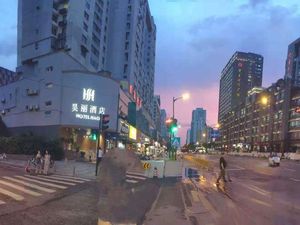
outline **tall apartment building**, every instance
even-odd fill
[[[203,142],[204,139],[203,134],[206,134],[206,110],[205,110],[202,108],[196,108],[196,109],[192,111],[191,131],[190,134],[190,143],[196,144],[198,142]]]
[[[189,145],[191,142],[191,129],[188,129],[186,135],[186,145]]]
[[[25,1],[19,0],[18,15],[18,66],[34,63],[35,58],[59,51],[63,51],[73,58],[89,71],[93,72],[106,71],[111,72],[113,78],[119,81],[125,81],[128,90],[139,106],[143,106],[150,115],[152,115],[151,107],[154,94],[154,78],[155,56],[156,28],[147,0],[132,0],[128,1],[120,0],[83,0],[79,1],[61,0],[53,0],[43,1],[31,0]]]
[[[221,123],[227,113],[240,103],[244,101],[247,96],[247,92],[251,89],[256,86],[260,87],[262,85],[263,63],[263,57],[260,55],[252,53],[235,52],[225,67],[222,71],[221,76],[219,94],[219,102],[218,121]]]

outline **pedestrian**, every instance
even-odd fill
[[[222,156],[221,156],[219,161],[220,169],[220,173],[216,183],[219,184],[219,180],[222,178],[224,182],[227,182],[226,177],[225,179],[226,171],[227,163],[224,157]],[[228,179],[231,183],[231,180],[228,174],[227,173]]]
[[[156,179],[158,178],[158,171],[157,167],[154,167],[153,174],[153,178]]]
[[[103,151],[100,146],[98,149],[96,161],[96,173],[95,173],[97,177],[98,169],[98,168],[103,156]]]
[[[49,167],[50,167],[51,157],[47,150],[45,151],[44,162],[44,169],[43,171],[45,175],[48,175]]]
[[[40,151],[39,149],[35,157],[36,165],[36,172],[35,170],[36,174],[37,174],[41,173],[42,167],[42,156]]]

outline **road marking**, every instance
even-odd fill
[[[0,205],[6,204],[4,201],[0,200]]]
[[[282,169],[294,172],[297,171],[295,169],[285,168]]]
[[[228,171],[239,171],[244,170],[246,169],[238,168],[233,168],[231,169],[225,169]]]
[[[250,197],[251,201],[252,201],[258,204],[268,207],[272,207],[270,204],[257,199],[251,198]]]
[[[60,184],[70,185],[73,186],[77,184],[62,181],[58,181],[53,179],[44,178],[40,177],[34,177],[35,179],[44,181],[48,181]],[[27,177],[31,177],[29,178],[33,177],[29,175],[24,175]]]
[[[220,215],[210,202],[209,202],[201,192],[198,192],[198,196],[200,199],[205,208],[216,218],[220,217]]]
[[[77,177],[68,176],[64,175],[53,175],[50,177],[54,177],[65,178],[72,179],[84,181],[91,181],[91,180],[83,178]]]
[[[145,180],[148,178],[139,176],[130,175],[126,174],[126,177],[131,178],[133,178],[141,180]]]
[[[55,180],[67,181],[77,183],[84,183],[85,181],[76,180],[68,178],[62,178],[50,176],[40,175],[38,175],[38,177],[49,178],[51,178]]]
[[[24,187],[17,185],[16,185],[12,183],[7,182],[2,180],[0,180],[0,184],[2,184],[10,187],[23,192],[30,195],[35,196],[37,197],[43,195],[37,192],[26,189]]]
[[[300,182],[300,180],[299,179],[291,178],[289,179],[297,182]]]
[[[48,186],[57,188],[62,189],[67,189],[67,187],[65,186],[53,184],[48,182],[44,182],[40,181],[25,177],[19,176],[14,176],[16,177],[27,181],[31,181],[36,183]]]
[[[253,185],[240,184],[243,186],[249,189],[262,195],[266,196],[270,195],[270,192],[268,192]]]
[[[1,188],[0,189],[0,193],[8,196],[18,201],[20,201],[24,200],[24,197],[20,195],[14,193]]]
[[[33,184],[23,181],[13,178],[4,176],[3,178],[4,178],[11,181],[22,184],[29,187],[42,191],[49,193],[53,193],[57,191],[55,190],[43,187]]]
[[[138,181],[134,180],[126,179],[125,181],[129,183],[138,183]]]

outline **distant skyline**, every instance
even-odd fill
[[[177,100],[175,108],[175,114],[182,126],[178,135],[185,141],[187,128],[191,125],[192,110],[198,107],[202,107],[207,110],[207,125],[217,124],[219,78],[222,69],[235,51],[255,52],[264,56],[263,86],[267,86],[278,79],[283,77],[288,44],[300,37],[300,2],[296,0],[214,0],[210,1],[200,0],[149,0],[150,8],[157,26],[157,36],[155,93],[161,95],[162,108],[167,110],[169,116],[172,111],[172,96],[177,97],[185,91],[190,91],[191,99],[185,102]],[[17,0],[0,0],[0,4],[6,6],[0,8],[0,16],[1,20],[0,27],[1,31],[0,38],[0,66],[14,70],[17,63]]]

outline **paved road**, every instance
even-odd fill
[[[97,202],[95,198],[96,192],[95,185],[90,185],[95,182],[84,178],[56,175],[46,176],[41,175],[37,176],[32,176],[24,174],[23,170],[21,169],[0,165],[0,225],[12,225],[47,224],[96,224],[97,218],[96,206]]]
[[[300,162],[282,161],[281,166],[276,168],[268,167],[266,160],[246,157],[225,156],[228,162],[228,171],[233,181],[232,183],[227,183],[217,186],[215,183],[217,177],[219,156],[211,156],[204,155],[200,156],[193,156],[208,160],[214,168],[214,172],[209,172],[198,168],[200,175],[205,176],[201,179],[191,179],[188,185],[192,186],[191,197],[193,204],[192,208],[200,210],[202,214],[201,216],[197,214],[197,210],[193,210],[196,220],[193,224],[212,224],[221,225],[225,224],[246,225],[260,224],[269,225],[293,225],[300,224]],[[193,167],[198,167],[194,163]]]

